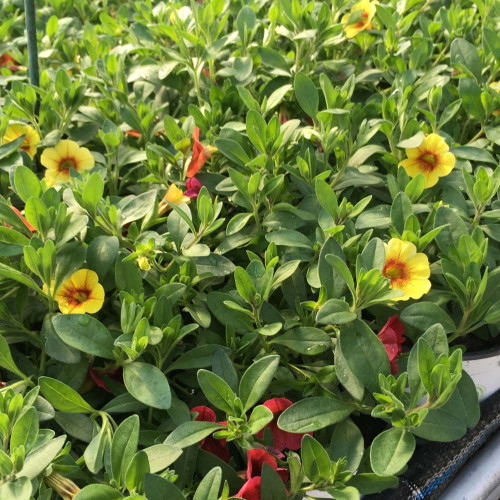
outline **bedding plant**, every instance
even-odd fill
[[[500,207],[499,130],[500,3],[492,1],[303,1],[297,0],[154,2],[38,0],[37,17],[40,86],[30,85],[22,0],[0,1],[0,329],[0,441],[0,499],[214,499],[280,500],[313,497],[320,490],[339,500],[346,500],[396,487],[417,442],[460,439],[480,418],[475,384],[462,368],[463,351],[498,345],[500,317]]]

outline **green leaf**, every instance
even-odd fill
[[[127,468],[125,476],[126,478],[126,486],[129,491],[141,491],[142,489],[145,475],[150,472],[148,458],[145,452],[141,450],[136,453],[133,457]]]
[[[144,480],[144,491],[148,500],[186,500],[185,496],[182,493],[172,482],[156,474],[146,474]]]
[[[322,353],[332,346],[331,340],[328,334],[318,328],[308,327],[300,327],[288,331],[281,335],[272,339],[269,343],[283,345],[296,352],[307,355],[312,356]]]
[[[356,314],[350,311],[349,303],[338,299],[328,299],[319,310],[316,316],[316,322],[323,325],[333,324],[334,325],[349,323],[356,319]]]
[[[9,346],[4,337],[0,335],[0,366],[5,369],[19,376],[20,378],[25,379],[25,375],[19,370],[14,361],[11,354]]]
[[[380,390],[379,385],[379,374],[390,375],[390,365],[387,353],[382,343],[369,327],[362,320],[356,320],[347,326],[342,326],[338,340],[343,357],[349,369],[360,382],[372,392],[377,392]]]
[[[478,83],[481,79],[482,68],[481,61],[476,47],[462,38],[456,38],[452,43],[450,49],[450,58],[452,66],[458,66],[467,74],[475,78]]]
[[[228,384],[221,378],[212,372],[203,369],[198,371],[197,377],[199,385],[208,401],[217,408],[227,413],[231,414],[233,411],[233,407],[236,396]]]
[[[66,435],[62,435],[50,440],[41,445],[36,447],[26,458],[22,469],[18,474],[20,476],[25,476],[32,480],[34,479],[50,465],[52,461],[60,452],[66,440]]]
[[[262,358],[252,364],[245,372],[240,380],[239,391],[239,396],[242,401],[245,411],[255,405],[266,391],[272,380],[275,372],[278,367],[280,358],[276,355],[270,355]]]
[[[316,117],[318,112],[319,102],[319,96],[318,91],[313,83],[308,76],[301,72],[296,74],[294,81],[294,89],[295,95],[300,106],[308,116],[312,118],[316,123]]]
[[[120,500],[124,498],[120,492],[113,488],[109,486],[101,484],[92,484],[87,486],[86,486],[80,491],[76,494],[73,500]]]
[[[111,444],[111,468],[112,476],[119,485],[124,483],[125,473],[129,464],[136,452],[138,444],[140,424],[138,415],[131,415],[122,422],[115,431]]]
[[[364,451],[364,442],[362,433],[352,420],[347,419],[336,424],[331,438],[330,451],[330,456],[332,460],[337,461],[342,458],[347,458],[346,469],[355,472],[358,468],[362,459]]]
[[[252,434],[255,434],[265,427],[269,423],[273,420],[274,416],[272,412],[266,407],[262,405],[257,405],[253,410],[248,421]]]
[[[20,416],[15,423],[12,429],[10,443],[11,455],[18,446],[23,446],[26,452],[29,453],[38,436],[39,430],[39,421],[37,412],[35,408],[31,407]]]
[[[284,482],[276,471],[269,464],[264,462],[263,464],[261,476],[261,483],[260,500],[286,500],[288,497]]]
[[[418,329],[419,330],[424,331],[436,324],[441,324],[447,334],[456,331],[456,325],[449,315],[440,307],[436,304],[429,302],[417,302],[407,307],[402,311],[400,319],[405,323]]]
[[[412,433],[418,437],[432,441],[443,442],[449,442],[457,440],[464,436],[467,430],[467,426],[460,417],[456,416],[456,409],[452,406],[454,402],[450,399],[443,407],[429,410],[423,422],[419,427],[412,429]]]
[[[391,220],[393,225],[397,231],[401,234],[403,233],[406,219],[413,214],[412,204],[410,200],[406,194],[402,192],[399,192],[394,200],[392,204],[391,211]]]
[[[500,66],[500,38],[496,32],[488,27],[483,27],[483,37],[482,39],[485,52],[493,55],[496,61]]]
[[[26,203],[31,197],[38,198],[42,195],[42,186],[36,175],[28,168],[23,165],[19,165],[15,170],[14,177],[14,186],[15,190],[21,199]]]
[[[226,352],[222,349],[217,349],[214,354],[212,364],[212,371],[226,382],[234,393],[238,390],[238,375],[231,360]]]
[[[374,440],[370,448],[370,462],[372,469],[376,474],[383,475],[391,475],[396,474],[403,468],[413,455],[415,448],[415,439],[412,434],[400,428],[393,428],[379,434]]]
[[[171,404],[171,396],[170,387],[164,374],[155,366],[150,364],[139,362],[134,362],[124,366],[123,375],[125,386],[131,395],[139,401],[151,407],[165,410],[170,408]]]
[[[0,498],[10,499],[15,500],[30,500],[32,493],[32,483],[28,477],[19,477],[19,478],[6,482],[0,486]]]
[[[162,443],[151,446],[143,450],[146,454],[148,458],[151,473],[159,472],[165,469],[175,462],[183,453],[182,449],[178,447],[165,444]]]
[[[218,430],[225,428],[222,425],[210,422],[198,421],[193,421],[189,422],[186,422],[175,428],[166,439],[163,443],[180,448],[185,448],[197,443]]]
[[[116,236],[111,236],[101,235],[93,239],[90,243],[87,250],[87,260],[88,268],[94,271],[98,274],[100,280],[103,280],[112,268],[118,255],[119,241]]]
[[[207,474],[203,478],[195,492],[192,500],[217,500],[222,477],[222,471],[220,467],[215,467]]]
[[[57,334],[65,343],[74,348],[92,355],[101,357],[107,359],[114,359],[113,351],[114,343],[112,336],[106,327],[96,319],[89,315],[85,314],[68,314],[66,315],[57,315],[53,317],[52,322],[54,329]]]
[[[333,269],[338,275],[346,284],[351,292],[353,297],[355,297],[356,293],[354,281],[351,273],[349,269],[343,260],[334,254],[330,254],[326,256],[327,262],[331,265]]]
[[[313,397],[299,401],[288,408],[279,416],[278,423],[278,427],[285,431],[295,433],[303,433],[315,431],[339,422],[348,417],[355,408],[353,405],[335,398],[317,397]]]
[[[297,231],[289,229],[283,229],[270,233],[266,234],[266,240],[270,243],[274,243],[278,246],[287,246],[295,248],[303,248],[312,249],[313,245],[309,239],[303,234]]]
[[[450,208],[442,206],[437,209],[435,218],[434,227],[446,226],[436,237],[436,241],[439,248],[443,253],[448,254],[450,250],[451,245],[458,247],[460,237],[464,234],[468,234],[468,228],[464,221]]]
[[[330,472],[330,458],[328,454],[321,444],[314,438],[308,434],[305,434],[302,440],[301,447],[301,456],[305,472],[308,478],[312,483],[316,483],[320,482],[328,477]]]
[[[460,79],[459,84],[459,95],[462,101],[463,108],[472,116],[482,122],[484,121],[485,113],[481,98],[481,87],[471,79],[465,77]]]
[[[143,291],[142,278],[139,268],[135,262],[131,261],[122,261],[129,254],[121,251],[116,259],[115,268],[115,280],[118,290],[130,293],[133,291],[140,293]]]
[[[323,180],[317,178],[315,185],[315,190],[318,201],[324,210],[334,219],[335,219],[338,207],[337,198],[334,191],[330,186],[330,185]]]
[[[38,381],[41,390],[44,396],[55,409],[68,413],[94,413],[95,411],[79,394],[61,381],[49,377],[41,376]]]
[[[234,273],[234,277],[237,290],[240,295],[246,302],[253,303],[254,297],[257,292],[251,279],[247,272],[241,267],[236,267]]]
[[[90,175],[85,184],[82,196],[82,199],[85,207],[93,217],[95,217],[97,206],[99,202],[102,199],[104,191],[104,183],[99,172],[95,172]]]
[[[6,158],[8,156],[13,152],[17,150],[23,143],[27,135],[23,134],[22,135],[18,137],[12,141],[6,143],[0,146],[0,159]]]
[[[383,476],[373,473],[358,473],[351,478],[347,483],[357,488],[360,493],[365,494],[372,494],[379,493],[390,488],[396,488],[398,485],[398,478],[394,476]]]

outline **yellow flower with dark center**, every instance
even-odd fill
[[[434,133],[425,136],[421,145],[416,148],[410,148],[405,150],[408,158],[399,163],[399,167],[403,167],[408,175],[413,178],[421,173],[425,176],[426,188],[434,186],[438,181],[440,177],[448,176],[455,166],[455,156],[450,152],[448,146],[442,137]]]
[[[372,21],[376,12],[376,4],[371,2],[368,0],[362,0],[353,6],[349,14],[344,15],[341,21],[344,25],[344,29],[347,38],[353,38],[361,31],[372,28]],[[360,17],[355,21],[348,24],[350,16],[361,11]]]
[[[17,124],[13,124],[8,127],[3,139],[4,144],[13,141],[22,135],[26,136],[20,148],[24,150],[29,155],[32,160],[37,152],[37,146],[40,141],[40,137],[38,133],[29,125]]]
[[[158,211],[159,215],[162,215],[171,209],[171,204],[179,205],[185,203],[189,203],[190,199],[188,196],[184,195],[183,191],[173,184],[171,184],[168,189],[163,199],[160,201]]]
[[[54,298],[58,303],[61,313],[66,314],[71,314],[96,313],[101,309],[104,301],[105,293],[103,288],[98,280],[98,276],[94,271],[86,269],[80,269],[61,285]]]
[[[431,285],[430,278],[430,267],[428,259],[426,255],[422,253],[417,253],[417,249],[413,243],[395,238],[392,238],[388,244],[384,244],[386,252],[384,268],[382,272],[383,276],[391,280],[390,288],[400,290],[404,292],[403,296],[397,297],[393,300],[399,300],[418,299],[430,291]]]
[[[62,140],[54,147],[48,148],[44,150],[41,156],[41,164],[46,167],[45,179],[48,186],[50,187],[57,183],[61,183],[70,180],[70,167],[80,173],[93,168],[95,164],[94,158],[88,149],[84,147],[80,147],[76,142],[69,140]]]

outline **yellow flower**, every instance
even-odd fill
[[[341,21],[345,25],[344,29],[347,38],[353,38],[361,31],[372,28],[372,21],[376,12],[375,2],[371,2],[368,0],[362,0],[353,6],[349,14],[344,15]],[[358,20],[348,24],[349,17],[361,10],[361,15]]]
[[[140,269],[147,271],[151,269],[151,266],[146,256],[139,256],[137,260],[138,265]]]
[[[407,174],[411,177],[416,177],[420,172],[424,175],[426,183],[424,187],[428,188],[434,186],[438,181],[439,177],[447,176],[453,169],[455,164],[455,156],[450,152],[448,146],[442,137],[433,132],[425,137],[422,143],[419,147],[415,148],[406,149],[407,159],[403,160],[398,166],[405,169]]]
[[[500,92],[500,82],[491,82],[489,86],[494,90],[497,92]],[[495,116],[499,116],[500,114],[500,109],[493,111],[493,115]]]
[[[173,184],[171,184],[162,200],[159,204],[159,208],[158,211],[159,215],[162,215],[171,209],[171,204],[179,205],[185,203],[189,203],[190,199],[188,196],[184,195],[183,191]]]
[[[417,249],[413,243],[394,238],[385,245],[386,254],[384,267],[382,273],[385,277],[391,280],[390,288],[404,291],[404,295],[392,300],[399,300],[418,299],[430,291],[431,285],[430,278],[430,268],[428,259],[426,255],[422,253],[417,253]]]
[[[105,293],[103,287],[98,281],[98,276],[94,271],[86,269],[80,269],[73,274],[70,278],[63,283],[55,295],[55,299],[58,303],[60,311],[64,314],[71,314],[96,313],[101,309],[104,301]]]
[[[84,147],[80,147],[76,142],[69,140],[62,140],[54,147],[48,148],[44,150],[41,156],[41,164],[46,167],[45,179],[49,188],[55,184],[70,180],[70,168],[74,168],[77,172],[82,173],[83,171],[92,169],[95,164],[94,158],[88,149]]]
[[[14,124],[9,126],[3,138],[4,143],[12,142],[19,137],[25,134],[26,136],[21,146],[21,150],[22,149],[33,159],[36,153],[37,149],[37,145],[40,141],[40,137],[38,133],[29,125],[18,124]]]

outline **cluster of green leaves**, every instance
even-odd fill
[[[499,5],[495,1],[463,2],[386,1],[377,5],[372,28],[347,41],[341,21],[353,4],[343,0],[305,2],[300,0],[155,2],[43,0],[37,10],[40,86],[35,89],[28,81],[22,1],[2,0],[0,12],[0,52],[12,55],[21,69],[0,68],[0,139],[11,122],[27,122],[42,136],[34,160],[21,149],[24,137],[0,146],[0,240],[0,368],[8,386],[0,390],[0,497],[49,499],[58,487],[53,472],[72,479],[81,489],[76,500],[135,498],[227,499],[241,488],[247,449],[274,445],[269,423],[287,432],[306,434],[297,453],[288,451],[280,464],[291,476],[286,487],[271,466],[262,469],[262,500],[300,499],[318,489],[345,500],[395,487],[415,449],[415,437],[444,442],[460,438],[479,418],[475,385],[462,368],[463,344],[495,345],[500,331],[500,209],[499,126],[500,93],[495,85],[500,70]],[[430,259],[432,290],[419,300],[403,301],[383,273],[388,239],[410,241]],[[398,163],[432,131],[443,137],[456,159],[455,169],[428,190],[422,173],[411,179]],[[65,137],[90,149],[96,162],[92,172],[72,172],[69,184],[46,188],[39,153]],[[107,296],[98,314],[59,315],[55,294],[62,283],[82,267],[96,272]],[[164,210],[159,202],[173,183],[183,190],[197,126],[203,145],[218,148],[195,177],[204,185],[195,200]],[[408,336],[396,375],[391,375],[387,353],[376,333],[393,314],[399,314]],[[228,464],[199,446],[206,438],[225,439],[231,456]],[[385,429],[370,441],[363,438],[359,415],[369,415]],[[191,407],[209,405],[227,425],[194,420]],[[263,401],[282,396],[295,402],[276,419]],[[15,214],[10,205],[20,208],[34,232]],[[38,421],[50,420],[51,430],[38,430]]]

